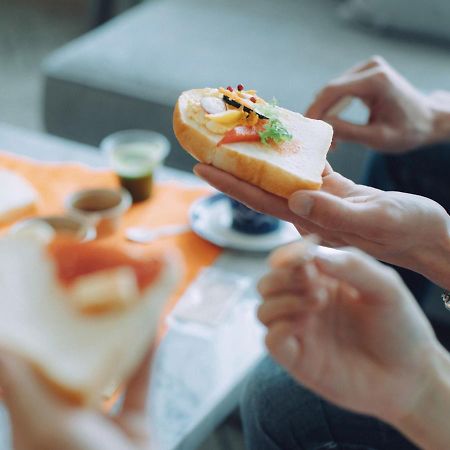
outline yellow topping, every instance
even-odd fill
[[[241,124],[247,126],[253,126],[257,124],[260,119],[256,113],[250,113],[247,117],[246,116]]]
[[[237,125],[240,120],[244,117],[244,112],[240,109],[235,109],[233,110],[228,110],[220,113],[212,114],[207,114],[206,117],[210,120],[220,124],[229,125],[235,124]]]

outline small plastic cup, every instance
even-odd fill
[[[159,133],[153,131],[137,130],[127,130],[114,133],[103,139],[100,145],[101,150],[106,154],[111,167],[118,176],[121,186],[127,190],[131,195],[134,203],[144,201],[151,197],[153,185],[153,177],[155,169],[162,164],[169,153],[170,149],[170,144],[166,137]]]
[[[111,234],[117,230],[120,224],[120,221],[131,205],[131,196],[125,189],[86,189],[74,193],[67,198],[65,202],[65,207],[69,215],[94,227],[95,227],[98,237],[103,237]]]

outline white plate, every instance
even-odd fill
[[[219,193],[211,196],[202,198],[196,201],[192,206],[190,210],[190,222],[193,231],[201,237],[206,240],[221,247],[245,251],[264,252],[269,252],[277,247],[291,242],[297,240],[300,236],[298,232],[292,224],[282,221],[278,229],[274,231],[262,234],[255,235],[239,232],[231,228],[232,219],[230,206],[228,198],[223,194]]]

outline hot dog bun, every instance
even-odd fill
[[[332,127],[325,122],[306,118],[300,114],[279,107],[275,107],[280,120],[292,136],[292,140],[275,145],[265,145],[260,142],[240,142],[217,145],[224,135],[211,131],[191,114],[190,109],[194,105],[201,104],[202,98],[209,96],[217,96],[218,89],[205,88],[183,92],[177,102],[173,117],[173,126],[175,134],[181,146],[200,162],[210,164],[267,191],[286,198],[299,189],[320,189],[322,182],[322,175],[333,134]]]
[[[176,254],[156,254],[151,257],[137,258],[119,250],[92,243],[80,243],[66,240],[48,245],[26,237],[10,237],[0,240],[0,346],[25,358],[50,385],[57,392],[74,403],[95,404],[102,398],[103,392],[113,384],[118,385],[129,377],[141,360],[155,335],[161,310],[166,300],[176,285],[181,265]]]

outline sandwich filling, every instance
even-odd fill
[[[81,277],[92,274],[99,271],[103,271],[127,267],[132,269],[136,277],[137,284],[140,292],[144,292],[158,277],[162,270],[163,262],[160,258],[150,257],[146,260],[137,259],[120,250],[100,245],[94,242],[81,243],[70,239],[64,239],[60,238],[51,242],[48,247],[48,252],[56,264],[58,280],[65,286],[69,287]]]
[[[164,262],[161,258],[152,257],[145,260],[137,259],[117,249],[105,247],[94,243],[82,243],[69,239],[56,239],[47,246],[48,252],[55,264],[57,279],[65,290],[72,305],[81,313],[91,315],[103,314],[123,309],[137,302],[141,297],[145,290],[157,280],[162,273]]]
[[[280,119],[275,102],[269,103],[257,95],[256,90],[246,90],[240,83],[235,90],[230,85],[226,88],[210,89],[207,95],[198,100],[191,99],[186,110],[188,117],[214,134],[223,135],[217,145],[240,142],[259,142],[268,146],[276,146],[284,142],[292,140],[293,136],[289,132]]]

